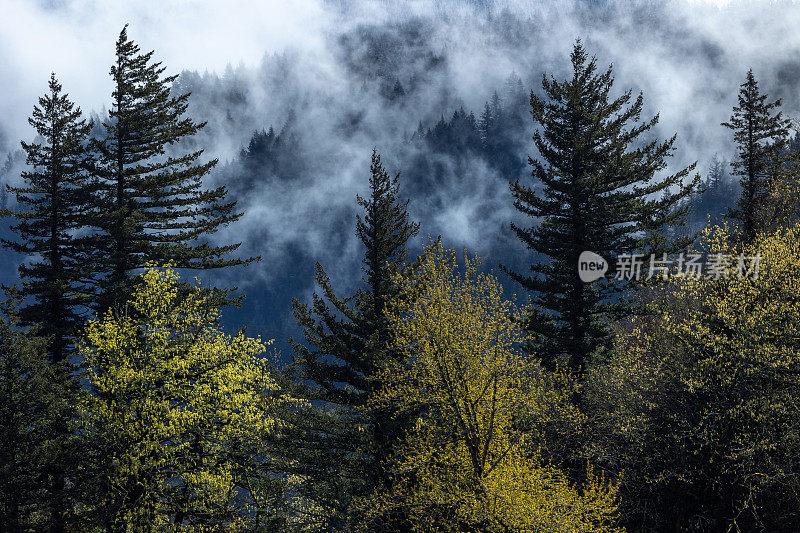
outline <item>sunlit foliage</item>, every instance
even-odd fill
[[[226,335],[216,327],[218,312],[206,302],[207,297],[197,286],[188,294],[181,290],[177,272],[152,268],[142,275],[142,281],[121,317],[110,313],[89,325],[81,351],[87,366],[86,376],[93,393],[86,395],[81,405],[81,429],[95,458],[99,488],[95,506],[99,521],[113,530],[127,531],[151,528],[199,531],[219,529],[223,523],[231,530],[244,521],[254,502],[263,499],[263,494],[251,494],[246,472],[237,461],[236,451],[247,447],[250,441],[267,436],[275,427],[274,410],[287,399],[274,394],[276,386],[259,356],[266,350],[261,339]]]
[[[385,386],[374,401],[398,406],[402,411],[416,413],[416,423],[396,460],[397,483],[369,503],[377,510],[396,509],[409,514],[416,529],[422,531],[614,531],[616,488],[590,473],[582,488],[570,483],[562,471],[542,459],[539,449],[547,425],[555,418],[579,420],[580,415],[567,401],[572,387],[564,373],[546,374],[535,361],[525,359],[517,348],[522,339],[519,326],[512,318],[517,311],[513,303],[503,298],[501,287],[496,277],[478,272],[479,260],[466,258],[465,273],[460,275],[454,252],[445,252],[438,243],[432,246],[413,275],[398,275],[398,283],[405,289],[387,311],[394,328],[394,346],[407,355],[407,363],[390,366],[385,375]],[[379,524],[368,524],[371,529],[380,529]]]
[[[626,473],[625,491],[635,495],[628,504],[632,519],[641,520],[643,529],[658,531],[668,528],[716,531],[793,530],[800,526],[800,488],[796,476],[800,463],[796,452],[800,443],[797,421],[800,416],[800,228],[795,227],[760,236],[744,252],[748,255],[760,254],[758,275],[739,275],[736,258],[719,278],[677,278],[661,289],[650,305],[652,313],[634,321],[618,342],[618,354],[610,364],[595,371],[592,397],[595,413],[607,424],[598,431],[605,445],[595,453]],[[731,236],[726,229],[707,230],[705,241],[711,253],[724,251]]]

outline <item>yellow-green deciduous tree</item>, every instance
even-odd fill
[[[608,364],[595,370],[587,397],[600,425],[596,434],[602,436],[594,455],[607,459],[609,468],[624,470],[623,492],[636,495],[622,508],[637,531],[794,531],[800,529],[800,427],[800,226],[760,235],[743,250],[746,256],[759,256],[757,277],[748,258],[741,265],[735,255],[727,267],[709,277],[677,277],[656,292],[649,314],[635,319],[618,341],[616,355]],[[726,229],[710,229],[705,233],[708,249],[717,262],[724,257],[730,236]]]
[[[432,245],[413,274],[396,279],[404,289],[387,311],[394,330],[393,346],[406,355],[406,362],[387,368],[384,387],[373,401],[392,405],[416,416],[416,423],[408,435],[395,462],[395,483],[369,502],[377,521],[366,525],[370,530],[381,530],[380,519],[395,510],[406,514],[417,531],[615,531],[616,487],[589,472],[585,483],[579,487],[569,482],[565,474],[544,458],[545,435],[555,419],[580,424],[580,415],[569,403],[572,387],[566,373],[548,373],[518,349],[521,337],[513,303],[503,298],[500,284],[494,276],[478,272],[479,260],[466,258],[465,273],[460,275],[454,252],[445,252],[439,243]]]
[[[97,491],[91,507],[100,524],[108,531],[236,530],[236,526],[263,514],[263,509],[258,509],[269,496],[254,489],[240,454],[276,429],[275,411],[288,400],[280,394],[263,361],[257,357],[266,350],[261,339],[227,335],[217,328],[218,312],[207,300],[207,293],[196,286],[186,294],[174,270],[151,268],[142,275],[142,281],[124,311],[118,316],[110,312],[89,324],[81,349],[91,390],[80,403],[81,427],[94,460]]]

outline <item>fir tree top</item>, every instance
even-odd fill
[[[531,228],[510,224],[518,238],[538,256],[531,266],[532,275],[508,272],[513,278],[534,294],[534,305],[528,327],[536,347],[531,347],[550,367],[566,356],[575,370],[580,370],[610,337],[602,318],[616,308],[609,303],[621,292],[621,284],[602,281],[590,286],[578,277],[578,259],[583,251],[593,251],[611,262],[612,274],[616,255],[646,251],[661,252],[682,247],[692,239],[679,239],[668,243],[663,231],[667,226],[684,224],[687,209],[679,203],[691,193],[699,181],[699,176],[685,183],[695,164],[666,176],[655,178],[655,174],[667,167],[666,159],[674,152],[675,135],[666,141],[642,139],[658,122],[658,115],[642,122],[643,96],[633,97],[631,89],[614,98],[610,97],[613,84],[612,67],[598,73],[595,57],[590,58],[578,40],[571,53],[572,75],[563,82],[543,75],[544,99],[530,93],[531,114],[540,127],[532,136],[539,157],[529,157],[534,185],[529,186],[518,181],[511,184],[515,208],[537,221]]]
[[[207,241],[209,235],[240,218],[242,213],[235,211],[236,202],[226,200],[226,187],[206,188],[202,179],[217,165],[217,159],[200,162],[203,150],[187,150],[183,143],[194,135],[205,125],[185,116],[190,93],[174,96],[170,90],[176,76],[164,76],[165,67],[152,59],[153,52],[142,53],[139,46],[128,38],[127,25],[121,32],[116,45],[116,61],[109,72],[116,85],[112,94],[113,106],[105,123],[105,137],[94,144],[98,154],[96,169],[101,193],[98,198],[97,225],[101,231],[96,242],[102,267],[100,309],[124,302],[135,279],[135,271],[149,263],[170,264],[177,268],[208,269],[244,264],[254,260],[231,259],[227,256],[242,244],[213,245]]]
[[[761,93],[751,68],[747,74],[745,82],[741,84],[738,96],[738,105],[733,107],[733,113],[728,122],[722,122],[723,126],[733,130],[733,137],[737,147],[737,159],[731,162],[734,174],[739,176],[742,187],[742,194],[734,209],[729,210],[728,216],[740,224],[740,237],[746,242],[752,241],[759,226],[763,208],[769,194],[767,180],[772,169],[781,164],[781,158],[789,140],[790,120],[782,118],[782,113],[778,110],[781,105],[781,98],[771,102],[767,101],[768,95]]]

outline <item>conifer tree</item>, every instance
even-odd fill
[[[40,257],[19,267],[19,276],[24,281],[19,295],[33,300],[18,311],[23,325],[40,324],[39,334],[49,338],[49,357],[54,364],[59,364],[69,356],[71,344],[82,322],[81,306],[86,303],[85,290],[88,258],[84,240],[75,236],[89,225],[87,205],[89,201],[86,143],[91,125],[81,118],[81,110],[70,101],[55,76],[51,75],[48,94],[40,98],[29,121],[38,134],[38,139],[31,143],[21,142],[30,170],[22,173],[24,186],[6,188],[16,196],[17,203],[29,210],[8,213],[18,221],[11,228],[19,237],[19,241],[3,241],[4,246],[17,252]]]
[[[47,339],[33,335],[18,328],[17,318],[9,313],[0,319],[0,418],[3,422],[0,426],[0,523],[4,531],[13,533],[27,531],[47,531],[48,511],[51,507],[50,449],[53,440],[54,424],[58,422],[59,406],[63,404],[63,392],[48,360]]]
[[[22,285],[18,295],[26,300],[18,312],[22,325],[37,325],[37,334],[46,339],[46,350],[53,369],[53,378],[63,394],[60,412],[52,411],[48,467],[50,490],[48,498],[51,509],[50,532],[63,531],[65,518],[69,506],[66,473],[71,463],[69,420],[72,416],[74,402],[70,400],[77,387],[70,358],[74,351],[74,343],[83,324],[87,301],[87,289],[92,263],[86,237],[80,235],[90,224],[88,206],[90,197],[86,145],[91,125],[81,118],[81,110],[72,103],[55,76],[51,75],[49,82],[49,93],[40,98],[29,120],[39,137],[32,143],[21,142],[29,169],[22,173],[23,185],[19,187],[7,187],[23,210],[8,213],[17,220],[12,229],[19,237],[19,241],[2,241],[5,247],[36,258],[18,267]]]
[[[683,183],[694,165],[662,178],[653,180],[655,173],[666,166],[665,160],[672,154],[675,137],[663,142],[639,140],[658,122],[658,115],[648,121],[639,122],[643,104],[642,94],[633,99],[630,89],[615,99],[608,97],[614,82],[611,68],[598,74],[595,58],[589,59],[579,40],[571,53],[573,75],[564,81],[543,77],[544,100],[531,93],[532,115],[540,127],[532,138],[541,158],[529,158],[534,184],[529,186],[517,181],[510,185],[515,207],[524,214],[539,220],[531,227],[511,226],[517,237],[539,257],[531,266],[532,274],[507,272],[533,295],[533,306],[526,328],[534,340],[528,348],[542,359],[546,367],[553,368],[557,361],[566,359],[573,370],[580,373],[596,351],[607,345],[609,335],[602,318],[616,308],[608,301],[620,291],[620,284],[609,282],[585,283],[578,277],[578,258],[583,251],[594,251],[613,263],[616,254],[629,253],[646,248],[655,251],[686,245],[686,239],[667,244],[661,232],[666,226],[683,224],[686,208],[676,207],[699,183],[699,176],[687,184]]]
[[[719,160],[715,154],[712,158],[709,164],[708,175],[704,186],[710,189],[718,189],[722,184],[726,171],[725,166],[725,162]]]
[[[202,180],[217,163],[217,159],[201,162],[202,150],[182,151],[178,143],[194,135],[205,125],[185,116],[190,94],[172,95],[170,88],[177,75],[164,76],[165,67],[152,60],[153,52],[141,53],[140,47],[128,38],[126,25],[116,44],[116,60],[109,73],[114,81],[113,106],[105,123],[105,137],[95,144],[100,192],[97,196],[97,224],[99,231],[96,241],[102,288],[97,304],[99,311],[126,301],[136,280],[135,271],[150,262],[161,264],[170,263],[177,268],[205,269],[225,267],[249,262],[226,257],[241,243],[218,246],[199,241],[242,216],[234,211],[235,202],[226,202],[225,186],[212,189],[204,188]]]
[[[737,149],[738,158],[731,163],[735,175],[740,177],[742,192],[735,208],[729,210],[728,216],[739,223],[739,233],[744,242],[751,242],[759,228],[769,195],[769,175],[778,166],[789,139],[789,120],[783,118],[779,110],[781,99],[767,103],[768,94],[761,94],[751,68],[744,83],[740,87],[738,98],[738,105],[733,107],[733,113],[729,121],[721,124],[732,130]]]
[[[730,177],[728,170],[729,165],[727,161],[721,160],[715,154],[709,162],[706,176],[689,202],[689,213],[687,225],[691,231],[698,232],[710,223],[719,224],[729,208],[732,207],[739,193],[737,184]]]
[[[368,198],[357,197],[358,204],[364,209],[364,216],[357,215],[356,232],[365,249],[363,264],[363,285],[353,297],[341,298],[336,295],[330,279],[320,264],[316,264],[315,279],[322,291],[322,296],[314,294],[312,306],[293,301],[294,314],[304,333],[306,344],[292,341],[295,358],[295,370],[298,380],[308,384],[305,395],[323,407],[314,411],[306,444],[310,446],[306,455],[303,474],[312,481],[309,496],[330,518],[329,527],[343,527],[348,519],[348,508],[353,498],[367,494],[377,483],[386,482],[386,457],[399,431],[388,412],[366,408],[369,395],[380,387],[377,377],[384,365],[398,354],[388,348],[390,329],[384,313],[387,303],[398,292],[391,274],[406,258],[405,246],[409,238],[418,233],[418,224],[410,221],[405,202],[399,201],[399,174],[392,178],[383,167],[378,152],[373,152],[370,171],[370,194]]]

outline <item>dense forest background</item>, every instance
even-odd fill
[[[698,160],[698,171],[716,187],[694,198],[690,225],[696,229],[731,204],[738,192],[726,162],[734,156],[729,131],[718,125],[727,119],[746,70],[753,67],[763,91],[782,100],[784,114],[794,116],[800,106],[797,10],[780,1],[763,10],[754,3],[736,3],[723,7],[703,2],[433,2],[425,5],[343,2],[298,3],[297,8],[234,6],[224,14],[202,3],[190,17],[168,6],[158,21],[151,19],[155,3],[129,13],[96,3],[9,3],[1,30],[0,58],[7,67],[0,86],[4,98],[0,106],[0,181],[16,184],[25,160],[17,141],[33,136],[24,119],[53,69],[80,106],[102,119],[107,105],[107,71],[113,38],[124,15],[143,48],[155,48],[170,72],[181,72],[173,87],[177,95],[190,90],[189,115],[208,124],[191,142],[222,161],[205,182],[226,186],[245,214],[241,220],[211,237],[221,242],[242,241],[241,257],[261,255],[261,262],[200,276],[217,285],[237,285],[247,296],[246,311],[226,310],[225,323],[271,338],[285,351],[287,338],[299,332],[291,313],[291,298],[310,299],[314,261],[322,262],[342,293],[349,294],[360,278],[360,253],[354,232],[355,194],[366,192],[370,152],[377,147],[389,172],[401,172],[401,194],[410,198],[410,218],[421,221],[421,235],[442,235],[446,246],[477,251],[490,269],[502,263],[518,270],[532,259],[510,232],[509,223],[516,219],[507,183],[530,173],[526,157],[533,153],[528,94],[541,92],[542,72],[563,78],[569,65],[564,60],[577,36],[602,64],[614,63],[617,88],[644,92],[646,115],[661,114],[651,136],[665,138],[677,133],[677,150],[669,165],[676,169]],[[23,49],[22,23],[13,28],[15,19],[49,31],[48,41],[64,40],[56,56],[27,61],[33,51]],[[26,258],[4,251],[0,274],[3,284],[15,283],[17,264]],[[0,198],[4,207],[15,207],[5,191]]]

